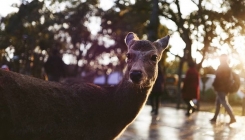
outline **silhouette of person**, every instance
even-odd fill
[[[216,92],[216,99],[215,112],[213,118],[209,121],[214,122],[216,122],[218,114],[219,114],[221,105],[223,106],[230,117],[230,124],[236,122],[236,120],[231,107],[229,103],[227,98],[229,85],[230,81],[231,68],[229,67],[228,62],[228,57],[226,54],[222,54],[219,58],[220,64],[217,70],[216,71],[215,78],[213,84],[214,89]]]
[[[186,104],[187,105],[186,116],[190,116],[196,110],[195,106],[193,102],[193,99],[196,99],[198,101],[200,97],[200,87],[199,83],[200,77],[198,71],[197,71],[195,62],[189,62],[188,65],[189,68],[186,73],[186,76],[183,82],[182,94],[182,98]]]
[[[162,72],[160,68],[158,68],[158,76],[156,80],[150,95],[149,94],[150,104],[152,108],[151,114],[152,112],[155,115],[159,114],[158,113],[160,101],[160,95],[161,97],[163,87],[162,87],[164,80]]]
[[[57,49],[53,49],[55,50],[52,50],[52,54],[50,55],[48,59],[44,65],[45,71],[47,74],[49,82],[50,81],[54,81],[59,82],[61,77],[64,77],[66,73],[66,66],[59,54],[59,51]]]

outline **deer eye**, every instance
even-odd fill
[[[128,54],[130,53],[126,54],[126,62],[130,62],[131,58],[132,58],[130,54]]]
[[[151,58],[152,61],[157,61],[158,56],[156,55],[152,55]]]

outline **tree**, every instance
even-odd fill
[[[30,2],[24,2],[18,7],[19,11],[13,14],[9,14],[8,16],[1,19],[1,23],[4,27],[0,33],[0,48],[5,49],[10,46],[13,46],[15,50],[15,56],[13,57],[11,65],[12,65],[13,71],[20,72],[32,75],[36,77],[40,77],[41,67],[45,56],[41,52],[46,49],[54,43],[53,37],[54,35],[48,28],[52,25],[48,22],[49,16],[50,18],[51,13],[45,6],[44,2],[41,2],[37,0],[34,0]]]
[[[105,36],[115,41],[114,45],[109,48],[117,51],[116,52],[119,62],[118,67],[122,70],[125,65],[125,56],[120,54],[126,54],[127,48],[124,42],[124,38],[128,32],[133,32],[137,33],[140,38],[148,39],[149,40],[154,41],[166,35],[168,31],[165,26],[160,25],[159,21],[158,12],[156,8],[157,6],[158,0],[152,1],[138,0],[134,2],[127,0],[117,0],[112,8],[106,11],[102,11],[101,14],[102,21],[101,26],[102,30],[99,33],[100,35]]]
[[[63,53],[70,53],[77,57],[77,64],[73,73],[78,74],[78,63],[82,56],[83,52],[80,48],[81,45],[87,46],[93,42],[91,39],[91,34],[86,25],[88,22],[90,16],[96,15],[96,10],[97,0],[88,0],[84,2],[76,1],[56,0],[52,0],[50,7],[46,7],[48,0],[40,2],[39,0],[34,0],[30,2],[24,0],[21,5],[17,6],[19,9],[18,13],[11,14],[1,19],[1,23],[4,27],[0,33],[0,38],[1,42],[0,47],[4,49],[11,45],[15,47],[15,56],[13,60],[14,62],[12,67],[13,71],[20,72],[32,75],[36,77],[39,77],[43,63],[48,54],[42,52],[49,52],[51,48],[56,48],[62,51],[63,49]],[[60,3],[64,3],[69,5],[63,10],[52,9],[52,5],[59,5]]]
[[[212,54],[215,50],[219,49],[216,45],[215,47],[213,41],[217,41],[221,44],[231,44],[234,39],[234,30],[241,28],[238,32],[242,33],[242,28],[244,25],[238,18],[241,16],[235,13],[239,13],[231,7],[240,5],[238,12],[242,9],[241,5],[244,5],[244,2],[240,0],[234,1],[224,1],[216,6],[220,7],[221,10],[217,10],[217,8],[211,8],[206,5],[209,4],[214,5],[212,1],[200,0],[191,0],[197,10],[193,10],[189,15],[184,16],[181,10],[182,6],[179,0],[174,0],[172,1],[162,1],[159,3],[160,7],[160,11],[159,14],[166,19],[172,21],[177,27],[177,31],[182,39],[186,45],[184,49],[184,53],[183,57],[178,56],[180,60],[178,71],[178,75],[181,76],[182,74],[183,63],[193,61],[192,52],[194,47],[194,42],[200,44],[204,47],[198,48],[198,52],[202,55],[202,59],[198,64],[199,71],[204,60],[208,54]],[[178,87],[180,88],[181,81],[179,81]],[[180,100],[180,90],[179,92],[179,102]],[[221,36],[222,32],[225,36]],[[222,30],[219,32],[216,30]],[[179,103],[177,106],[179,107]]]
[[[72,75],[76,76],[79,72],[78,70],[79,66],[79,61],[82,59],[86,58],[87,61],[90,62],[90,57],[88,57],[89,53],[85,53],[85,56],[83,56],[84,50],[91,49],[88,47],[94,47],[97,45],[90,45],[94,43],[91,37],[91,33],[87,26],[89,20],[91,16],[96,16],[98,8],[96,6],[98,1],[94,0],[88,0],[84,2],[79,1],[75,1],[71,2],[70,6],[67,6],[65,10],[62,11],[55,14],[57,24],[58,24],[62,27],[59,29],[60,35],[60,41],[67,45],[63,48],[65,52],[65,53],[69,53],[75,56],[76,56],[76,63],[75,68]],[[83,51],[81,48],[82,44],[84,47]],[[64,34],[66,36],[63,38]]]
[[[160,23],[159,18],[159,14],[158,16],[159,11],[158,0],[153,0],[151,5],[152,5],[151,11],[152,11],[150,18],[150,23],[148,25],[148,38],[150,41],[154,41],[158,39],[159,38],[158,33]]]

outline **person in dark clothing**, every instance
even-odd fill
[[[158,113],[160,101],[160,97],[162,93],[163,85],[162,87],[164,80],[163,75],[160,68],[159,70],[158,68],[158,76],[156,80],[151,93],[149,97],[151,108],[152,106],[152,110],[151,113],[154,113],[152,114],[157,115]]]
[[[189,62],[191,63],[188,63],[189,68],[186,73],[186,76],[184,80],[182,91],[182,97],[187,106],[187,109],[186,116],[190,116],[196,109],[194,103],[193,104],[193,99],[196,99],[198,101],[200,97],[200,88],[199,84],[200,78],[198,71],[196,69],[196,64],[193,62]]]
[[[218,115],[220,111],[220,107],[221,105],[223,106],[230,117],[230,124],[236,122],[236,120],[231,107],[228,101],[227,97],[229,88],[230,80],[231,69],[228,64],[228,56],[224,54],[220,56],[219,61],[220,59],[220,64],[217,70],[216,71],[216,76],[213,83],[214,90],[216,91],[216,104],[215,113],[213,117],[210,121],[212,122],[216,122]]]
[[[54,81],[59,82],[61,77],[64,77],[66,72],[66,70],[65,66],[66,66],[62,59],[59,55],[59,51],[56,49],[54,49],[48,59],[44,65],[45,71],[47,74],[49,82],[50,81]]]

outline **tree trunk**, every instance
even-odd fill
[[[152,5],[152,13],[150,18],[150,22],[148,26],[148,40],[153,41],[157,40],[158,39],[158,35],[159,19],[158,15],[159,9],[158,4],[158,0],[153,0],[152,3],[153,7]]]
[[[181,36],[183,40],[186,44],[186,46],[184,50],[184,55],[181,59],[180,57],[180,61],[178,71],[178,75],[179,79],[178,83],[177,92],[178,97],[177,98],[177,109],[181,108],[180,107],[181,101],[182,100],[181,93],[181,85],[182,81],[183,67],[185,62],[189,62],[193,61],[192,54],[191,56],[192,49],[191,44],[192,46],[192,42],[188,35],[188,31],[185,30],[185,31]]]
[[[78,72],[79,66],[78,64],[80,59],[81,59],[83,51],[80,50],[80,47],[79,49],[79,55],[77,57],[77,62],[74,69],[74,74],[71,76],[77,76],[79,72],[79,76],[80,75],[79,70]]]
[[[178,76],[179,78],[177,88],[177,104],[176,108],[179,109],[180,107],[181,102],[182,98],[181,93],[181,87],[182,77],[181,79],[182,75],[182,71],[185,60],[184,59],[180,59],[180,61],[178,71]]]

